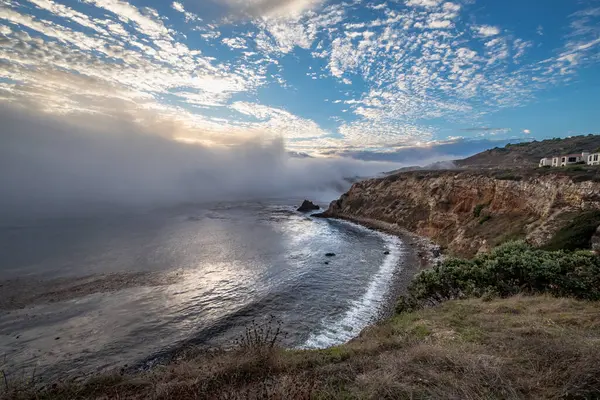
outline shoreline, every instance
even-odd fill
[[[422,271],[430,268],[443,259],[439,245],[435,244],[428,238],[420,236],[405,229],[397,225],[369,218],[356,217],[342,214],[330,215],[323,215],[326,213],[317,213],[310,216],[317,218],[340,220],[351,222],[372,230],[384,233],[399,238],[403,246],[403,257],[399,261],[393,276],[393,281],[386,296],[386,304],[377,317],[373,324],[369,324],[366,328],[393,315],[398,298],[402,295],[406,293],[409,285],[416,274]]]
[[[99,276],[89,276],[78,278],[63,278],[46,281],[32,281],[22,287],[13,283],[25,281],[18,280],[0,282],[0,291],[8,300],[0,304],[0,310],[9,313],[13,310],[31,307],[43,303],[54,303],[84,296],[95,293],[106,293],[131,287],[144,286],[160,286],[172,283],[180,278],[181,271],[167,275],[150,273],[110,274]],[[347,221],[377,232],[396,237],[400,240],[399,248],[401,255],[395,263],[395,271],[391,274],[380,305],[370,321],[354,336],[345,340],[342,344],[349,343],[359,338],[363,332],[381,323],[394,314],[398,298],[406,293],[407,289],[415,274],[430,267],[439,256],[439,248],[429,240],[407,231],[395,225],[365,218],[357,218],[349,216],[340,216],[324,217],[314,214],[310,217]],[[206,335],[202,339],[192,341],[184,346],[155,353],[123,368],[130,373],[149,370],[158,365],[167,365],[183,356],[190,349],[206,348],[201,343],[205,341]],[[214,347],[225,349],[228,345]],[[34,287],[42,290],[38,294]],[[209,330],[206,334],[214,333]]]
[[[327,219],[337,219],[352,222],[370,229],[399,237],[403,242],[411,247],[413,251],[416,251],[416,256],[420,262],[420,270],[428,268],[443,258],[441,253],[440,246],[436,244],[430,239],[426,237],[418,235],[403,228],[397,225],[374,219],[361,217],[357,217],[344,214],[325,215],[325,213],[312,214],[313,217]]]

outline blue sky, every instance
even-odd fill
[[[439,146],[460,153],[460,144],[502,142],[512,139],[533,139],[599,133],[600,75],[600,0],[402,0],[347,1],[319,0],[183,0],[173,3],[141,0],[5,0],[0,3],[0,97],[3,102],[66,118],[83,118],[87,115],[122,118],[180,141],[214,146],[239,144],[250,137],[284,137],[287,149],[316,155],[381,153],[406,155],[406,148]]]

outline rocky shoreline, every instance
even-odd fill
[[[333,216],[322,213],[317,213],[312,215],[313,217],[329,219],[339,219],[354,223],[365,227],[374,230],[398,237],[404,246],[405,251],[399,264],[389,291],[387,305],[382,311],[380,318],[386,318],[393,314],[397,300],[401,295],[405,294],[411,281],[416,274],[423,270],[430,268],[444,259],[440,247],[427,238],[415,234],[397,225],[373,219],[358,217],[342,214],[337,214]]]

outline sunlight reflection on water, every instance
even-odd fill
[[[0,349],[12,367],[37,368],[40,373],[81,372],[135,363],[189,344],[215,345],[229,343],[246,324],[272,315],[281,320],[288,335],[284,344],[293,347],[317,347],[333,345],[350,339],[377,316],[402,252],[400,241],[348,223],[311,218],[295,212],[290,206],[248,203],[241,205],[223,205],[209,210],[191,206],[113,220],[108,217],[80,222],[74,227],[67,221],[60,221],[42,228],[7,233],[0,230],[0,239],[8,239],[13,246],[8,253],[0,255],[0,265],[11,265],[14,269],[0,271],[6,277],[19,270],[32,276],[75,276],[110,272],[145,271],[177,275],[174,284],[151,287],[135,287],[108,293],[96,293],[66,301],[44,304],[0,314]],[[38,258],[23,252],[41,242]],[[324,257],[327,252],[337,253],[335,257]]]

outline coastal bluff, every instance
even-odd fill
[[[442,247],[445,252],[452,256],[470,257],[510,240],[525,239],[531,244],[539,247],[550,246],[562,237],[569,241],[572,229],[582,234],[589,244],[598,243],[598,236],[593,234],[600,223],[600,181],[595,170],[554,170],[542,169],[522,171],[508,170],[457,170],[415,171],[398,173],[387,177],[366,180],[355,183],[350,190],[331,203],[329,207],[321,216],[351,220],[369,220],[383,222],[431,239]],[[573,226],[575,220],[586,226]]]

